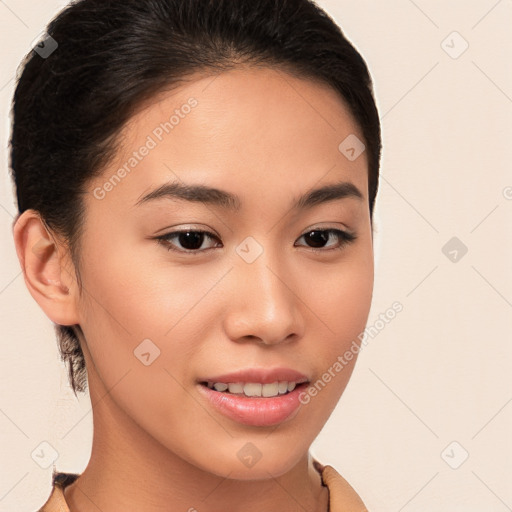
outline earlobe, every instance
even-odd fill
[[[61,325],[74,325],[79,323],[77,314],[76,301],[77,285],[73,274],[65,264],[70,262],[66,249],[48,229],[36,210],[26,210],[17,219],[13,227],[13,235],[17,253],[24,276],[25,282],[30,293],[46,314],[55,323]]]

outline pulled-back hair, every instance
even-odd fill
[[[188,76],[198,71],[213,74],[245,65],[279,68],[297,77],[317,80],[337,90],[362,130],[368,163],[369,208],[371,219],[378,186],[381,139],[379,118],[373,95],[372,82],[365,62],[331,18],[311,0],[78,0],[70,4],[48,25],[45,45],[36,48],[27,55],[21,65],[13,101],[13,120],[11,144],[11,171],[15,185],[19,214],[28,209],[35,209],[49,228],[68,244],[80,290],[80,237],[84,219],[83,195],[90,180],[99,175],[115,154],[121,129],[141,105],[157,93],[176,87]],[[81,326],[55,325],[61,356],[68,366],[70,383],[75,393],[86,389],[87,381],[84,357],[77,332]]]

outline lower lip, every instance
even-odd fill
[[[297,385],[295,389],[287,394],[269,398],[259,397],[248,397],[220,392],[211,389],[204,385],[199,384],[200,391],[219,412],[235,421],[246,425],[257,426],[270,426],[280,424],[291,416],[300,406],[299,396],[308,383],[304,383]]]

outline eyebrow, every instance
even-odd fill
[[[240,210],[242,204],[239,197],[229,192],[215,188],[199,184],[186,184],[178,182],[172,182],[164,184],[157,188],[147,193],[136,202],[136,206],[156,200],[165,198],[205,203],[236,212]],[[360,200],[364,200],[364,196],[356,186],[350,182],[339,182],[308,191],[294,200],[291,209],[298,210],[308,209],[319,204],[347,198],[355,198]]]

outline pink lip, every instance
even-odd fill
[[[286,394],[275,397],[268,398],[260,397],[248,397],[220,392],[209,388],[205,385],[199,384],[199,392],[221,413],[231,419],[239,423],[254,426],[270,426],[279,424],[289,418],[300,407],[301,403],[299,399],[300,394],[308,384],[304,383],[297,386],[293,391]]]
[[[271,426],[281,423],[292,416],[300,407],[299,395],[307,385],[308,379],[305,375],[294,370],[285,368],[265,369],[254,368],[210,377],[199,380],[199,392],[222,414],[239,423],[254,426]],[[221,392],[208,388],[206,383],[260,383],[264,384],[283,381],[294,382],[298,383],[295,389],[287,394],[274,397],[248,397]]]
[[[199,382],[228,383],[233,383],[242,382],[247,383],[251,382],[264,384],[271,383],[278,381],[293,381],[298,383],[308,381],[308,378],[303,374],[294,370],[286,368],[279,368],[271,369],[265,368],[261,369],[257,368],[253,368],[249,369],[241,370],[231,373],[208,377],[199,380]]]

